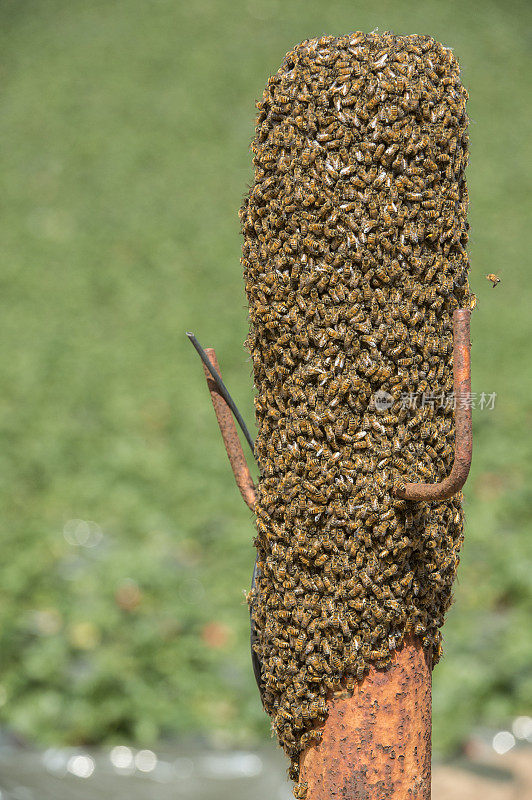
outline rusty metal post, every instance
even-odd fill
[[[432,665],[418,638],[408,637],[388,671],[372,669],[362,683],[356,686],[352,696],[334,696],[329,699],[329,712],[323,728],[321,743],[304,751],[300,759],[301,781],[308,785],[307,800],[428,800],[431,796],[431,677]],[[470,310],[461,308],[453,314],[453,346],[454,386],[456,413],[455,456],[451,474],[438,484],[403,483],[393,488],[396,496],[413,501],[431,501],[447,499],[462,489],[469,472],[472,452],[470,349]]]
[[[324,724],[321,744],[303,751],[300,761],[301,774],[300,780],[308,784],[306,800],[430,800],[431,786],[431,662],[418,640],[408,638],[389,669],[385,671],[372,669],[362,683],[356,685],[352,696],[335,696],[330,698],[328,717]]]

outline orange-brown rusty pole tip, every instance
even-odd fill
[[[399,483],[392,490],[397,498],[416,501],[441,501],[449,498],[461,490],[468,476],[471,463],[472,450],[471,385],[470,356],[470,309],[457,309],[453,315],[453,344],[455,415],[455,453],[454,462],[450,473],[442,482],[433,484],[417,483]]]
[[[204,371],[212,402],[225,447],[237,485],[246,504],[253,512],[256,499],[256,491],[240,441],[232,413],[205,364],[203,364]],[[205,351],[221,378],[220,370],[214,348],[206,348]]]
[[[300,782],[308,784],[306,800],[430,800],[431,756],[431,662],[418,639],[408,638],[398,652],[390,668],[384,671],[373,668],[362,682],[355,687],[353,696],[335,696],[329,699],[328,716],[322,728],[321,743],[304,751],[300,759]]]

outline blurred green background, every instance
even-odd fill
[[[146,745],[174,735],[203,734],[217,743],[256,743],[269,735],[249,664],[247,608],[244,601],[254,557],[252,520],[233,483],[197,358],[183,332],[192,329],[205,346],[216,346],[223,374],[248,421],[252,421],[252,371],[243,344],[247,329],[237,210],[252,178],[250,151],[256,99],[293,44],[309,36],[372,29],[427,33],[455,49],[470,96],[471,284],[479,299],[473,318],[474,391],[498,393],[494,410],[474,411],[475,456],[466,492],[466,538],[453,607],[444,630],[445,656],[434,672],[434,742],[437,753],[450,754],[478,726],[504,724],[512,714],[530,712],[532,693],[530,615],[532,603],[532,383],[530,357],[529,191],[532,155],[532,4],[514,1],[300,0],[84,0],[3,0],[0,8],[1,320],[0,384],[2,547],[0,574],[0,720],[32,742],[96,743],[128,740]],[[502,276],[495,290],[484,276],[491,271]]]

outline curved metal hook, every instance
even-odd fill
[[[471,379],[470,362],[470,317],[471,313],[469,309],[457,309],[453,315],[453,365],[455,408],[455,453],[454,462],[450,473],[443,481],[434,484],[416,483],[399,483],[392,490],[394,495],[398,498],[417,501],[441,501],[449,498],[461,490],[468,476],[472,457]]]

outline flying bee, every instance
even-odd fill
[[[496,275],[492,273],[486,275],[486,279],[490,281],[491,281],[493,288],[499,283],[501,279]]]

